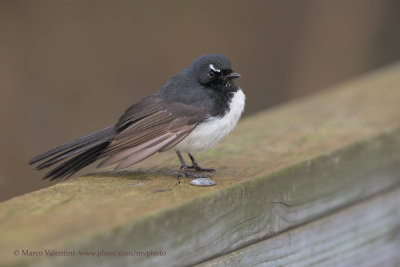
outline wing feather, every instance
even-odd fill
[[[118,153],[114,154],[99,164],[98,167],[105,167],[113,164],[124,159],[138,151],[158,143],[165,140],[167,138],[171,136],[171,135],[172,134],[168,133],[163,135],[156,138],[154,138],[149,141],[137,146],[123,150]]]
[[[155,110],[154,105],[150,104],[150,111],[143,118],[130,119],[125,114],[116,126],[118,133],[109,145],[103,152],[103,157],[108,157],[97,166],[104,167],[120,162],[116,168],[117,170],[125,168],[141,161],[147,158],[157,152],[162,152],[172,148],[185,138],[200,122],[206,118],[206,113],[204,109],[190,106],[180,103],[172,103],[166,104],[157,100],[159,106],[159,110]],[[131,113],[137,108],[131,108],[126,112]],[[147,103],[152,100],[146,99]],[[123,126],[118,129],[118,125]],[[141,114],[145,114],[141,110]]]
[[[168,144],[176,138],[176,133],[168,138],[161,142],[153,146],[148,147],[141,150],[137,152],[132,154],[122,161],[115,169],[118,170],[126,168],[143,160],[147,158],[157,152],[166,145]]]
[[[176,145],[184,139],[191,131],[192,130],[188,131],[184,133],[179,136],[174,140],[167,145],[158,151],[160,152],[164,152],[170,149]]]

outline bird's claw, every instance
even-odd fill
[[[213,172],[216,170],[212,168],[202,168],[198,165],[190,165],[192,166],[187,166],[188,169],[193,169],[197,172]],[[181,171],[184,167],[183,164],[182,166],[181,164]]]
[[[176,172],[178,171],[174,172],[173,171],[172,175],[177,175],[178,178],[183,177],[183,176],[196,179],[201,178],[207,178],[211,177],[210,175],[206,174],[194,174],[188,171],[180,172]]]

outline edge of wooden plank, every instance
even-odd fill
[[[400,206],[396,203],[400,203],[400,187],[396,187],[376,196],[304,225],[294,228],[275,236],[203,263],[198,266],[252,266],[258,264],[265,266],[334,266],[338,265],[353,266],[377,266],[381,264],[385,266],[394,266],[400,262],[400,213]]]

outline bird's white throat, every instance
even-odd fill
[[[221,117],[210,117],[204,122],[199,125],[183,140],[176,146],[176,149],[185,152],[194,152],[208,149],[212,147],[233,130],[241,116],[244,110],[245,104],[245,96],[242,90],[240,88],[234,94],[229,105],[229,111]]]

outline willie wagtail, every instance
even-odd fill
[[[207,54],[196,59],[185,69],[173,77],[152,95],[129,107],[114,125],[48,151],[33,158],[29,164],[41,163],[35,167],[38,171],[64,161],[45,175],[43,179],[53,180],[64,177],[69,177],[76,172],[99,159],[104,159],[97,167],[103,167],[118,163],[115,169],[119,170],[128,167],[145,159],[157,152],[163,152],[174,147],[181,164],[181,172],[174,172],[179,176],[183,176],[195,178],[205,178],[209,175],[195,174],[190,169],[199,172],[207,172],[214,171],[214,169],[202,169],[190,153],[211,148],[234,128],[242,114],[245,104],[245,96],[241,89],[232,80],[241,76],[233,71],[231,63],[225,56],[218,54]],[[185,162],[180,151],[188,153],[192,163],[189,167]]]

